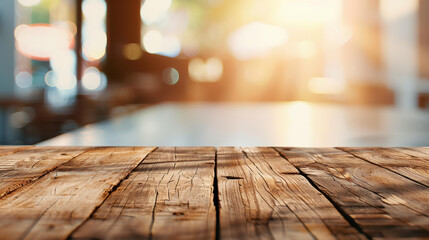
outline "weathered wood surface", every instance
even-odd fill
[[[124,180],[118,187],[97,210],[85,224],[78,229],[72,238],[99,239],[128,239],[132,238],[153,239],[214,239],[216,232],[216,213],[213,198],[213,187],[215,172],[215,148],[175,148],[159,148],[145,159],[142,164],[131,173],[128,179]]]
[[[96,207],[100,205],[112,189],[135,168],[153,148],[95,148],[69,161],[36,181],[21,188],[3,197],[0,201],[0,236],[12,239],[64,239],[92,213]],[[40,150],[39,154],[44,153]]]
[[[306,178],[299,174],[298,170],[289,163],[274,150],[270,148],[218,148],[218,177],[220,208],[220,226],[222,239],[238,239],[242,238],[251,239],[336,239],[364,239],[365,237],[352,227],[326,198],[308,182]]]
[[[312,181],[338,206],[344,211],[351,220],[369,236],[375,238],[391,238],[400,237],[429,238],[429,188],[383,167],[378,166],[341,150],[330,148],[308,149],[278,148],[281,153],[295,166]],[[355,149],[359,151],[364,149]]]
[[[14,153],[21,150],[27,149],[33,147],[31,146],[1,146],[0,149],[0,156],[8,154]]]
[[[0,147],[0,239],[271,239],[429,239],[429,193],[428,180],[429,148],[254,148],[222,147],[217,149],[208,147],[163,147],[159,148],[135,147],[83,148],[79,147]]]
[[[405,177],[420,183],[428,187],[429,187],[429,159],[421,158],[410,155],[394,149],[380,148],[338,148],[353,155],[357,157],[397,173]]]
[[[72,159],[85,151],[89,147],[44,147],[30,148],[19,151],[21,148],[16,147],[11,149],[11,152],[7,153],[0,157],[0,198],[7,194],[24,185],[39,178],[64,163]]]

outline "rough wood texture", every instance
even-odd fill
[[[420,183],[428,187],[429,187],[429,160],[409,155],[393,149],[381,148],[338,148],[353,155],[360,158],[397,173],[405,177]]]
[[[422,147],[416,148],[410,148],[400,147],[397,147],[393,148],[388,148],[400,152],[401,152],[410,156],[416,157],[419,160],[424,160],[428,161],[429,159],[429,148],[420,148]],[[426,149],[428,150],[427,153],[425,153]]]
[[[428,188],[424,186],[387,169],[373,164],[340,150],[331,148],[313,149],[302,149],[278,148],[290,162],[298,168],[346,213],[351,219],[355,223],[368,235],[374,238],[396,238],[400,237],[417,238],[429,238],[429,209],[428,205],[429,199]]]
[[[2,152],[6,154],[0,157],[0,198],[7,194],[24,185],[39,178],[57,167],[82,153],[89,148],[85,147],[40,147],[27,149],[22,147],[8,147],[2,150],[9,149],[9,154]]]
[[[128,148],[98,148],[88,151],[64,164],[36,181],[13,192],[0,199],[0,236],[9,239],[64,239],[92,213],[96,207],[100,205],[114,187],[132,171],[153,148]],[[44,156],[44,151],[39,151],[40,155]]]
[[[14,153],[18,151],[26,149],[31,148],[31,146],[0,146],[0,156],[8,154]]]
[[[289,163],[271,148],[219,148],[217,160],[220,207],[220,222],[222,239],[312,239],[364,239],[365,237],[352,227],[326,198],[317,190]]]
[[[428,178],[429,148],[248,148],[222,147],[218,149],[207,147],[175,147],[158,148],[131,147],[83,148],[79,147],[0,147],[0,227],[0,239],[229,239],[393,239],[397,238],[418,239],[429,239],[429,195]]]
[[[213,198],[213,188],[215,165],[215,148],[160,148],[149,155],[139,167],[125,180],[119,186],[85,224],[78,229],[72,238],[99,239],[128,239],[132,238],[153,239],[215,239],[216,213]]]

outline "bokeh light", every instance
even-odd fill
[[[277,23],[284,25],[304,26],[305,25],[322,25],[330,21],[334,15],[336,14],[332,12],[335,11],[335,5],[339,5],[341,3],[336,0],[304,0],[294,1],[286,0],[276,1],[279,4],[273,5],[273,11],[270,16],[270,20]]]
[[[58,74],[57,88],[60,90],[70,90],[76,88],[77,83],[76,76],[73,74]]]
[[[19,72],[15,77],[15,84],[20,88],[28,88],[32,86],[33,78],[32,74],[28,72],[24,71],[23,72]]]
[[[161,33],[159,31],[155,30],[150,30],[144,35],[143,42],[145,50],[150,53],[157,53],[162,52],[162,47],[163,37]]]
[[[106,3],[104,0],[85,0],[82,4],[82,12],[84,16],[86,21],[91,22],[97,23],[103,21],[106,15],[107,8]]]
[[[56,75],[54,71],[48,71],[45,76],[44,79],[46,85],[50,87],[56,87],[57,83],[58,80]]]
[[[12,113],[9,117],[9,121],[12,127],[17,128],[21,128],[27,125],[31,120],[31,118],[29,114],[24,111],[19,111]]]
[[[213,82],[217,81],[221,78],[223,71],[223,64],[221,60],[217,58],[213,57],[211,58],[209,58],[206,63],[206,80],[209,82]]]
[[[275,47],[282,46],[287,40],[287,34],[285,29],[277,26],[267,24],[260,22],[252,22],[243,26],[235,31],[231,34],[228,40],[228,44],[230,49],[233,54],[237,59],[244,60],[253,58],[257,57],[261,57],[265,55],[271,50]]]
[[[106,53],[107,39],[105,23],[106,14],[107,8],[105,0],[85,0],[82,4],[82,10],[84,18],[83,22],[82,31],[82,38],[83,42],[82,46],[82,50],[84,58],[88,61],[97,61],[103,58]]]
[[[194,81],[201,82],[205,81],[206,71],[206,67],[205,63],[202,59],[197,57],[190,60],[188,67],[188,71],[190,76]]]
[[[18,51],[25,56],[33,59],[40,60],[49,60],[57,51],[65,49],[69,49],[73,47],[74,41],[73,34],[67,30],[59,27],[47,24],[35,24],[31,25],[18,25],[15,31],[16,45]]]
[[[163,81],[169,85],[174,85],[178,83],[179,79],[179,72],[174,68],[167,68],[163,70],[162,77]]]
[[[84,90],[91,91],[99,91],[104,90],[107,84],[107,80],[105,75],[98,70],[97,68],[93,67],[88,67],[84,72],[81,83]]]
[[[188,65],[188,69],[189,75],[194,81],[201,82],[215,82],[219,80],[222,76],[223,72],[223,65],[222,61],[218,58],[214,57],[210,58],[206,61],[206,62],[200,58],[195,58],[191,59]]]
[[[63,49],[65,50],[60,50],[54,53],[50,61],[50,65],[53,70],[59,73],[70,73],[74,72],[76,65],[76,55],[74,51],[69,49]]]
[[[155,54],[171,57],[175,57],[179,55],[181,50],[181,44],[178,38],[174,36],[163,36],[163,35],[160,31],[156,30],[150,30],[144,35],[143,40],[143,45],[146,51],[150,53]]]
[[[172,1],[170,0],[144,0],[140,11],[141,18],[144,23],[148,25],[155,23],[163,19],[171,5]]]
[[[18,3],[23,6],[26,7],[32,7],[37,5],[42,1],[40,0],[18,0]]]
[[[142,55],[142,50],[140,45],[136,43],[129,43],[123,46],[123,55],[125,59],[132,60],[138,60]]]
[[[86,35],[86,39],[83,44],[83,53],[85,58],[90,61],[95,61],[101,59],[106,54],[107,37],[105,32],[101,30],[94,30],[92,31]]]

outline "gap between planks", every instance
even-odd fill
[[[0,236],[8,236],[12,239],[52,239],[65,238],[91,214],[94,209],[106,198],[109,192],[115,186],[135,168],[153,148],[106,148],[96,148],[89,150],[84,154],[74,158],[35,181],[7,195],[0,200]]]
[[[136,238],[151,239],[168,239],[172,237],[179,239],[214,239],[216,235],[216,211],[214,202],[215,148],[181,148],[164,147],[158,149],[147,156],[130,174],[128,178],[120,183],[117,189],[108,196],[100,207],[71,235],[71,239],[103,239],[107,238],[120,239]]]
[[[349,216],[362,227],[364,232],[375,238],[412,237],[418,238],[429,237],[429,228],[427,220],[429,210],[424,204],[429,200],[426,187],[400,175],[393,171],[378,166],[372,163],[335,148],[277,148],[288,161],[301,170],[325,193],[331,197],[345,212]],[[356,148],[357,152],[364,148]]]
[[[294,164],[294,168],[297,169],[299,175],[301,175],[319,192],[331,203],[347,222],[362,234],[369,238],[372,237],[367,235],[354,220],[343,208],[343,207],[331,198],[323,189],[319,187],[318,183],[314,181],[305,173],[298,167]],[[219,187],[218,183],[220,177],[218,175],[218,149],[215,149],[214,169],[213,190],[213,203],[215,207],[216,213],[216,231],[215,238],[220,239],[222,232],[220,221],[220,213],[221,211],[219,201]],[[105,195],[103,200],[80,225],[73,230],[73,234],[77,230],[78,230],[80,226],[84,225],[88,219],[90,219],[93,215],[117,189],[134,171],[139,165],[143,164],[144,160],[151,154],[149,154],[142,159],[139,164],[126,175],[124,179],[122,179]],[[378,164],[364,158],[357,156],[346,151],[339,147],[338,150],[350,155],[362,161],[364,161],[377,167],[393,173],[406,178],[414,182],[425,185],[421,183],[400,173],[396,169],[392,169],[381,166]],[[277,148],[273,148],[285,161],[289,162],[286,156],[280,152]],[[41,178],[53,171],[64,164],[68,162],[67,161],[41,176],[37,180]],[[241,180],[238,178],[234,178],[234,176],[229,176],[231,180]],[[245,151],[243,151],[246,158],[250,160]],[[25,149],[22,149],[15,152],[23,151]],[[68,160],[71,161],[72,159]]]

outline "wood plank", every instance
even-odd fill
[[[429,147],[416,147],[411,149],[413,149],[413,150],[421,152],[427,155],[429,155]]]
[[[22,148],[16,147],[18,148],[12,148],[12,154],[7,154],[0,157],[0,198],[22,186],[39,178],[64,163],[83,153],[88,147],[34,147],[18,151]]]
[[[87,222],[80,227],[72,237],[88,239],[128,239],[132,238],[155,239],[215,239],[216,213],[213,198],[213,188],[215,169],[215,148],[180,148],[159,148],[148,156],[143,163],[131,173],[128,179],[124,180]]]
[[[429,148],[419,147],[408,148],[406,147],[396,147],[392,148],[388,148],[394,150],[417,158],[420,160],[429,161]]]
[[[132,171],[153,148],[137,147],[113,148],[106,147],[89,150],[52,171],[36,181],[13,192],[0,199],[0,236],[9,239],[64,239],[90,215],[102,202],[113,188]]]
[[[306,149],[292,148],[278,148],[285,158],[302,172],[338,206],[368,235],[374,238],[394,238],[401,237],[418,238],[429,237],[429,207],[427,203],[429,199],[428,189],[424,186],[386,169],[382,168],[337,149],[331,148]]]
[[[0,146],[0,156],[8,154],[14,153],[21,150],[27,149],[33,147],[31,146]]]
[[[222,147],[218,149],[217,163],[220,209],[221,239],[311,239],[366,239],[355,228],[351,226],[326,198],[308,182],[306,178],[299,174],[298,170],[289,163],[274,150],[270,148],[242,148]]]
[[[337,148],[353,155],[366,160],[382,167],[390,170],[411,179],[424,185],[429,188],[429,160],[424,159],[408,155],[404,153],[393,150],[395,149],[381,148]]]

